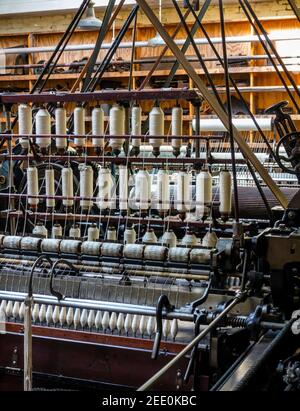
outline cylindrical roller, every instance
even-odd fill
[[[166,246],[170,248],[171,247],[176,247],[177,243],[177,238],[173,230],[167,230],[163,235],[160,240],[161,244]]]
[[[92,110],[92,135],[98,137],[93,137],[92,140],[92,145],[94,148],[102,150],[104,147],[104,138],[98,136],[103,136],[104,134],[104,112],[102,108],[103,107],[97,106]]]
[[[175,209],[180,212],[185,212],[190,210],[191,206],[191,194],[190,189],[191,177],[190,173],[185,172],[180,170],[177,174],[176,178],[175,195],[176,202],[175,203]]]
[[[144,211],[148,210],[151,204],[151,178],[149,174],[146,170],[139,170],[135,177],[135,192],[136,206],[140,209],[138,210]]]
[[[75,224],[70,228],[69,233],[69,237],[72,238],[77,239],[81,237],[81,231],[79,226]]]
[[[149,135],[152,136],[163,136],[164,134],[164,113],[160,106],[156,105],[152,108],[152,109],[149,114]],[[163,143],[163,138],[157,139],[159,138],[153,139],[150,136],[149,143],[153,148],[153,154],[157,156],[160,152],[160,148]]]
[[[66,109],[62,107],[57,107],[55,111],[55,131],[57,135],[66,135],[67,133],[67,124],[66,113]],[[61,151],[65,151],[67,147],[67,138],[61,137],[57,137],[55,140],[55,144],[58,150]]]
[[[52,232],[51,236],[53,239],[57,238],[61,238],[63,233],[62,228],[63,227],[59,224],[54,224],[52,228]]]
[[[149,228],[146,232],[142,238],[142,242],[145,243],[156,243],[158,242],[157,237],[153,229]]]
[[[87,255],[100,256],[101,254],[101,249],[102,243],[95,241],[84,241],[81,246],[81,250],[82,254]]]
[[[45,178],[46,194],[47,198],[46,199],[46,206],[51,209],[55,208],[55,199],[53,198],[48,198],[55,196],[55,180],[54,169],[50,168],[52,169],[46,169],[45,172]]]
[[[29,196],[38,196],[39,194],[38,172],[38,171],[36,167],[29,167],[27,170],[27,187],[28,203],[29,207],[34,208],[36,208],[39,203],[39,199],[37,198],[32,198]]]
[[[120,165],[119,168],[119,209],[122,211],[127,211],[128,209],[128,170],[127,166],[123,165]]]
[[[190,255],[190,259],[191,263],[200,264],[209,264],[211,260],[211,251],[206,249],[201,249],[195,248],[191,250]]]
[[[41,149],[45,149],[49,147],[51,143],[51,137],[38,137],[40,136],[47,135],[51,135],[51,117],[47,109],[45,108],[40,108],[37,113],[35,118],[36,126],[36,143]]]
[[[181,105],[178,105],[172,109],[171,131],[172,136],[181,136],[183,133],[183,109],[179,106]],[[176,157],[180,154],[181,143],[181,139],[172,139],[171,143],[173,148],[173,152]]]
[[[118,243],[108,242],[109,243],[103,243],[102,245],[101,252],[104,257],[122,257],[123,247],[123,245]]]
[[[227,220],[231,212],[232,187],[231,176],[230,172],[226,170],[220,172],[219,179],[219,190],[220,204],[219,209],[221,216],[222,219]]]
[[[116,136],[125,135],[125,112],[124,108],[117,104],[114,104],[110,110],[109,115],[109,132],[110,136]],[[111,137],[109,141],[109,144],[115,154],[117,155],[121,152],[124,141],[124,139],[120,138],[115,138]]]
[[[136,241],[136,232],[134,228],[135,227],[127,227],[125,231],[124,232],[124,244],[134,244]]]
[[[29,237],[23,237],[21,241],[21,250],[28,251],[40,251],[40,248],[42,240],[41,238]]]
[[[196,182],[196,216],[205,219],[209,214],[212,201],[212,178],[211,174],[207,171],[202,171],[197,175]]]
[[[135,152],[132,154],[138,154],[139,152],[139,148],[141,144],[141,139],[137,138],[134,138],[134,136],[141,136],[142,130],[141,125],[142,127],[142,110],[140,106],[135,104],[132,108],[131,115],[131,135],[133,136],[132,140],[132,144],[134,148]]]
[[[170,207],[170,192],[169,179],[169,175],[167,171],[165,170],[159,170],[157,174],[157,197],[158,203],[157,208],[159,212],[163,212],[164,213],[168,211]]]
[[[43,239],[41,244],[41,248],[42,252],[57,253],[61,252],[60,251],[60,244],[61,240],[57,239]]]
[[[126,258],[142,260],[143,258],[144,253],[145,245],[139,244],[127,244],[124,246],[123,253],[124,257]]]
[[[168,250],[167,247],[155,245],[155,246],[148,245],[145,247],[144,254],[144,258],[148,260],[165,261]]]
[[[21,135],[32,134],[32,111],[30,106],[26,104],[20,104],[18,107],[18,114],[19,124],[18,122],[19,130],[19,134]],[[23,149],[28,149],[29,147],[29,142],[28,138],[21,137],[20,139],[20,143]]]
[[[92,198],[93,196],[93,170],[91,166],[87,165],[81,165],[80,170],[80,197]],[[80,200],[80,206],[83,211],[89,211],[93,204],[93,200],[88,200],[84,199],[86,200]]]
[[[95,241],[99,240],[100,232],[98,227],[94,224],[88,228],[88,241]]]
[[[191,249],[190,248],[180,247],[173,247],[169,249],[169,261],[173,262],[177,262],[186,263],[189,261],[189,257]]]
[[[80,253],[81,247],[81,241],[75,240],[61,240],[60,245],[60,249],[61,253],[76,254]]]
[[[116,205],[115,186],[115,182],[113,178],[109,169],[105,168],[101,168],[99,171],[98,179],[97,183],[98,189],[97,204],[100,210],[115,209]]]
[[[74,134],[75,138],[74,139],[74,143],[76,147],[84,147],[85,145],[85,138],[81,137],[77,137],[75,136],[81,135],[85,135],[85,109],[80,106],[76,106],[74,112]]]
[[[42,223],[37,223],[34,227],[32,232],[33,234],[42,238],[47,238],[48,236],[48,231],[44,224]]]
[[[117,239],[117,235],[116,228],[112,226],[108,227],[107,231],[106,240],[109,241],[116,241]]]
[[[5,236],[5,238],[3,240],[3,247],[7,249],[20,249],[20,246],[22,238],[21,236]]]
[[[63,200],[63,205],[66,207],[70,207],[74,205],[74,200],[72,199],[68,199],[69,197],[73,197],[74,195],[73,182],[73,171],[71,167],[64,167],[62,170],[62,196],[68,198],[64,199]]]

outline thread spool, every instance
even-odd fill
[[[41,248],[42,252],[55,253],[59,253],[60,251],[60,246],[61,240],[51,238],[53,239],[43,239],[41,244]]]
[[[43,107],[38,110],[38,111],[35,118],[36,126],[36,135],[39,136],[47,135],[51,135],[51,118],[49,113],[47,109]],[[41,150],[45,151],[51,144],[51,137],[36,137],[36,143],[40,148]]]
[[[69,197],[73,197],[74,193],[73,184],[73,171],[71,167],[64,167],[62,170],[62,197],[66,197],[63,201],[63,205],[66,207],[70,207],[74,205],[74,201],[73,199],[69,199]]]
[[[208,231],[205,235],[202,240],[202,246],[212,248],[216,247],[216,246],[218,239],[218,238],[215,232],[213,231]]]
[[[169,210],[170,206],[170,194],[169,179],[169,175],[167,171],[163,170],[159,170],[157,174],[157,191],[158,203],[157,208],[160,213],[165,213]]]
[[[125,231],[124,232],[124,244],[134,244],[136,241],[136,232],[134,228],[135,227],[127,227]]]
[[[220,172],[219,179],[219,198],[220,204],[219,209],[221,216],[221,217],[225,222],[229,217],[231,213],[231,203],[232,193],[231,174],[226,170]]]
[[[74,143],[77,148],[81,148],[84,147],[85,143],[85,138],[81,137],[77,137],[75,136],[81,135],[85,135],[85,109],[80,106],[76,106],[74,110],[74,134],[75,138],[74,139]]]
[[[125,134],[125,109],[117,104],[114,104],[110,110],[109,115],[109,132],[110,136],[119,136]],[[112,149],[113,153],[118,156],[121,152],[124,141],[124,139],[120,138],[110,138],[109,144]]]
[[[153,229],[152,228],[148,228],[146,232],[142,238],[142,242],[145,243],[157,243],[158,241],[157,237]]]
[[[91,166],[85,165],[81,165],[80,168],[80,197],[92,198],[93,196],[93,170]],[[93,205],[93,201],[84,199],[85,200],[80,200],[80,206],[82,210],[83,211],[88,212],[92,206]]]
[[[152,136],[163,136],[164,134],[164,113],[160,106],[157,103],[152,109],[149,114],[149,135]],[[159,139],[153,139],[149,138],[149,144],[152,145],[153,149],[153,155],[158,156],[160,152],[160,148],[163,143],[163,138]]]
[[[53,198],[48,198],[55,196],[55,181],[54,170],[52,169],[46,169],[45,172],[45,179],[46,197],[46,207],[49,209],[54,209],[55,207],[55,199]]]
[[[125,258],[141,260],[143,259],[144,253],[145,245],[139,244],[127,244],[124,246],[123,253],[123,254]]]
[[[75,240],[61,240],[60,245],[60,249],[61,253],[72,254],[79,254],[80,252],[81,245],[81,241]]]
[[[62,228],[63,227],[59,224],[54,224],[52,228],[52,232],[51,237],[55,239],[56,238],[61,238],[63,233]]]
[[[170,248],[172,247],[176,247],[177,243],[177,238],[173,230],[167,230],[163,235],[161,238],[161,244],[166,246]]]
[[[40,251],[41,240],[40,238],[30,237],[23,237],[20,245],[21,250],[28,251]]]
[[[38,173],[38,171],[36,167],[29,167],[27,170],[27,186],[28,204],[30,208],[35,209],[39,203],[39,199],[37,198],[32,198],[29,196],[38,196],[39,194]]]
[[[142,127],[141,129],[142,123],[142,110],[140,106],[135,104],[132,108],[131,115],[131,135],[134,136],[141,136],[142,132]],[[132,154],[137,156],[138,155],[140,151],[141,139],[135,138],[133,136],[132,141],[133,150]]]
[[[173,107],[172,111],[171,122],[171,132],[172,136],[181,136],[183,133],[183,110],[180,105],[175,106],[177,107]],[[173,149],[173,153],[177,158],[180,153],[181,144],[181,140],[179,139],[172,139],[171,143]]]
[[[88,241],[90,242],[99,240],[100,232],[98,228],[95,224],[92,224],[88,229]]]
[[[66,112],[65,108],[61,107],[57,107],[55,110],[55,129],[56,135],[66,135],[67,133],[67,127]],[[63,152],[66,150],[67,146],[67,138],[59,137],[58,136],[55,140],[55,145],[59,152]]]
[[[69,233],[69,237],[72,238],[77,239],[81,237],[81,231],[79,226],[75,224],[70,228]]]
[[[97,204],[100,210],[115,209],[116,205],[115,192],[115,182],[113,178],[109,169],[105,168],[101,168],[99,171],[98,179],[97,183],[98,189]]]
[[[135,195],[136,205],[141,212],[148,210],[151,204],[151,179],[149,173],[145,170],[139,170],[135,177]]]
[[[22,238],[21,236],[5,236],[5,238],[3,240],[3,248],[8,249],[20,249],[20,246]]]
[[[211,174],[207,171],[202,171],[197,175],[196,182],[196,213],[197,217],[204,219],[209,215],[210,210],[209,206],[211,205],[212,201],[212,178]]]
[[[108,241],[116,241],[117,239],[117,233],[115,227],[111,226],[109,226],[107,230],[106,239]]]
[[[104,112],[102,108],[103,107],[97,106],[92,110],[92,135],[95,136],[103,136],[104,134]],[[92,145],[97,151],[101,152],[102,149],[103,151],[104,145],[104,138],[102,137],[93,137],[92,140]]]
[[[198,240],[194,233],[193,232],[188,230],[185,235],[182,239],[181,241],[181,245],[185,245],[186,247],[190,247],[194,246],[198,244]]]
[[[128,210],[128,171],[127,166],[123,165],[120,165],[119,168],[119,208],[122,213],[122,211],[124,212]]]
[[[36,236],[38,236],[42,238],[48,238],[48,231],[44,224],[42,223],[37,223],[33,229],[32,233]]]
[[[180,212],[185,212],[190,210],[191,204],[191,196],[190,189],[191,175],[188,173],[183,171],[179,171],[177,174],[176,179],[176,199],[175,208]]]
[[[82,254],[87,255],[100,256],[101,254],[101,249],[102,243],[95,241],[84,241],[81,246],[81,250]]]
[[[32,111],[30,106],[26,104],[20,104],[18,107],[19,130],[19,134],[21,135],[32,134]],[[20,143],[23,149],[28,149],[29,147],[29,142],[28,138],[21,137],[20,139]]]

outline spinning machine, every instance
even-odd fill
[[[242,119],[241,124],[223,111],[195,74],[176,45],[159,24],[143,0],[139,4],[195,83],[196,89],[95,90],[75,93],[44,92],[24,94],[1,94],[0,98],[6,120],[6,131],[1,135],[0,208],[0,389],[86,389],[227,390],[268,389],[299,390],[300,264],[299,134],[290,117],[282,111],[285,102],[269,107],[267,117]],[[281,137],[276,147],[253,145],[253,152],[237,130],[270,130],[274,128]],[[218,118],[201,123],[200,110],[204,98],[210,103]],[[185,133],[183,107],[187,101],[194,115],[193,133]],[[163,104],[167,100],[172,106],[170,119],[166,119]],[[111,106],[107,114],[103,109],[103,104]]]

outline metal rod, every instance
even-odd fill
[[[236,92],[243,103],[244,106],[246,110],[252,119],[265,143],[267,146],[273,158],[275,158],[275,155],[273,149],[270,144],[267,138],[263,132],[256,119],[254,115],[251,111],[246,101],[242,95],[233,78],[230,74],[228,74],[230,81],[233,86],[233,88]],[[199,26],[212,49],[216,57],[223,69],[224,69],[224,61],[222,60],[220,55],[214,44],[212,43],[210,38],[206,30],[201,22],[200,21],[198,22]],[[188,4],[191,9],[193,15],[197,20],[197,16],[190,4],[188,1]],[[225,87],[225,93],[229,92],[228,91],[228,87]],[[230,58],[227,54],[227,62]],[[232,88],[229,88],[230,92],[232,91]],[[218,92],[220,92],[221,91],[217,88]],[[229,68],[228,71],[229,73]]]
[[[245,293],[239,293],[225,309],[218,315],[216,317],[200,334],[196,337],[178,354],[152,377],[140,387],[139,387],[137,391],[145,391],[151,388],[161,377],[163,375],[172,367],[183,357],[197,344],[210,332],[216,328],[224,316],[228,313],[239,303],[245,298]]]
[[[145,88],[149,81],[159,64],[163,61],[163,57],[168,50],[168,47],[166,46],[165,45],[160,55],[154,62],[154,64],[147,74],[140,87],[139,86],[139,90],[141,90]],[[181,23],[179,23],[176,28],[173,34],[172,33],[172,37],[174,40],[179,31],[181,27]],[[190,13],[189,10],[185,13],[184,18],[185,19],[186,19]]]
[[[198,15],[196,20],[191,29],[190,34],[183,45],[181,49],[181,51],[184,55],[186,53],[188,49],[192,39],[194,44],[196,44],[196,42],[193,38],[195,35],[197,31],[199,24],[199,22],[201,22],[205,15],[211,3],[211,0],[206,0],[203,5]],[[169,87],[179,67],[179,63],[180,62],[176,61],[171,69],[169,74],[164,84],[164,87]],[[191,11],[191,8],[189,8],[188,11]],[[198,59],[200,58],[197,55]]]
[[[294,0],[288,0],[288,2],[290,6],[295,14],[300,24],[300,13],[299,6],[298,8]]]
[[[224,18],[223,5],[223,1],[219,0],[220,24],[221,25],[222,41],[223,57],[224,67],[225,85],[226,89],[227,109],[229,129],[228,132],[230,141],[230,145],[232,164],[233,185],[234,203],[234,211],[235,221],[239,223],[239,206],[238,191],[237,174],[235,156],[235,145],[233,133],[232,112],[232,106],[230,90],[229,89],[230,85],[230,81],[228,69],[227,51],[226,42],[225,23]]]
[[[145,0],[136,0],[156,29],[162,37],[180,63],[186,71],[190,78],[192,79],[204,98],[210,105],[222,122],[227,130],[229,129],[228,118],[216,99],[209,91],[191,64],[186,59],[183,53],[182,53],[158,20],[155,14]],[[237,129],[233,126],[234,137],[241,150],[249,160],[260,175],[263,180],[272,192],[281,205],[285,208],[288,206],[288,200],[278,187],[244,140],[239,134]]]
[[[239,0],[239,3],[245,14],[247,18],[254,30],[254,31],[259,37],[261,45],[265,51],[268,55],[271,62],[279,78],[284,86],[286,91],[291,99],[298,113],[300,113],[300,108],[298,104],[290,90],[284,78],[279,69],[271,57],[270,58],[271,54],[268,49],[268,48],[263,40],[259,35],[259,34],[258,30],[251,17],[246,7],[243,3],[242,0]]]
[[[248,0],[244,0],[244,2],[248,8],[255,22],[259,28],[263,35],[270,48],[275,55],[277,60],[280,64],[284,71],[285,75],[286,75],[298,96],[299,97],[300,97],[300,93],[298,89],[295,81],[293,77],[287,68],[283,60],[279,54],[276,48],[270,40],[267,33],[259,19],[257,17],[255,13]]]

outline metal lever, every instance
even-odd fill
[[[49,286],[51,295],[55,296],[58,300],[59,301],[60,301],[66,297],[58,291],[54,290],[53,285],[53,280],[54,274],[56,269],[59,264],[64,264],[68,266],[73,270],[75,271],[76,275],[78,274],[78,270],[74,267],[72,263],[71,264],[68,260],[60,259],[53,264],[50,275],[50,282]]]
[[[164,307],[168,313],[170,311],[175,307],[170,304],[168,297],[165,295],[161,295],[158,300],[156,311],[157,333],[156,331],[152,352],[151,357],[152,359],[156,359],[158,355],[160,345],[162,336],[163,329],[162,322],[163,309]]]
[[[49,262],[51,268],[52,264],[52,260],[48,257],[42,255],[36,259],[31,269],[28,287],[28,294],[25,300],[24,327],[24,391],[32,391],[32,317],[33,293],[33,286],[32,288],[33,276],[35,269],[44,261]]]

